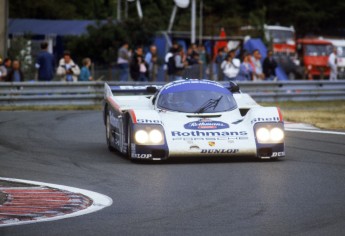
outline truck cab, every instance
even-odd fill
[[[330,69],[328,65],[328,58],[332,50],[332,43],[326,40],[318,38],[303,38],[297,40],[297,52],[299,57],[301,61],[301,64],[304,68],[305,75],[307,79],[311,80],[318,79],[324,79],[329,78],[330,73]]]

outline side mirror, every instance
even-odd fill
[[[157,88],[153,86],[150,86],[146,87],[146,92],[149,94],[155,94],[157,92]]]
[[[240,93],[240,88],[238,84],[232,81],[230,81],[230,87],[229,88],[230,92],[235,93]]]

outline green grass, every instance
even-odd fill
[[[287,102],[265,103],[261,103],[261,105],[266,106],[276,106],[280,107],[283,115],[284,120],[294,122],[311,124],[319,128],[323,129],[345,131],[345,101],[315,101],[311,102]]]

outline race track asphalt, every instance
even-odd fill
[[[23,112],[0,112],[0,177],[24,179],[63,185],[85,189],[104,194],[112,198],[113,202],[111,206],[97,212],[81,216],[61,220],[0,228],[0,235],[36,235],[152,235],[345,235],[345,135],[338,135],[295,132],[286,132],[286,159],[278,161],[260,161],[252,159],[205,159],[193,158],[174,160],[161,163],[134,163],[117,154],[108,151],[105,144],[105,129],[103,125],[101,111],[69,111]]]

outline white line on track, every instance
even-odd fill
[[[345,135],[345,132],[330,131],[324,130],[319,130],[303,129],[297,129],[289,128],[285,128],[286,131],[302,132],[315,133],[328,134],[341,135]]]
[[[91,191],[72,187],[41,182],[24,180],[19,179],[5,178],[0,177],[0,180],[15,182],[29,184],[42,186],[46,186],[52,188],[59,189],[75,193],[79,193],[85,195],[93,200],[93,204],[87,208],[79,211],[64,215],[41,219],[34,221],[12,222],[2,225],[0,227],[17,225],[42,222],[58,220],[68,218],[79,216],[87,214],[98,211],[106,207],[111,206],[113,202],[111,198],[105,195]]]

